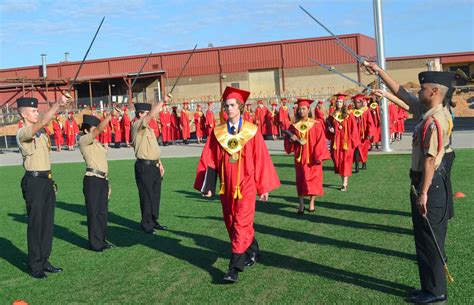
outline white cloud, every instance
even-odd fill
[[[0,12],[16,13],[23,12],[29,12],[34,11],[38,9],[38,1],[30,0],[3,0],[0,4]]]

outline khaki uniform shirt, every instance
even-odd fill
[[[37,134],[32,134],[32,126],[25,126],[18,130],[16,137],[19,148],[23,158],[23,166],[26,171],[51,171],[50,154],[50,141],[48,137],[45,133]]]
[[[439,167],[446,149],[449,145],[449,137],[450,133],[449,120],[447,113],[442,105],[438,105],[424,113],[421,120],[417,124],[413,133],[412,150],[412,162],[411,169],[414,171],[422,172],[425,159],[425,157],[429,155],[435,157],[435,170]],[[438,131],[441,136],[441,143],[439,143],[438,136]],[[438,122],[438,126],[433,119],[433,117]],[[426,131],[424,130],[426,125]],[[440,145],[440,150],[438,146],[438,145]]]
[[[88,168],[92,168],[101,172],[108,173],[108,165],[106,157],[107,155],[107,149],[97,140],[92,136],[91,132],[80,137],[79,142],[79,147],[85,161]],[[101,178],[105,178],[95,173],[87,172],[84,174],[87,176],[96,176]]]
[[[147,124],[145,124],[143,118],[133,123],[131,130],[132,138],[132,145],[134,148],[136,159],[153,160],[159,161],[160,157],[160,149],[156,138],[153,129]]]

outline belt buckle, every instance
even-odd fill
[[[52,174],[50,171],[48,174],[48,179],[52,180]]]

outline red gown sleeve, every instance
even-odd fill
[[[289,154],[293,153],[295,150],[295,146],[296,144],[292,141],[291,141],[289,136],[285,134],[284,141],[284,148],[286,153]],[[294,129],[293,125],[289,125],[291,126],[287,129],[293,134],[296,134],[295,127]]]
[[[314,157],[316,160],[321,162],[325,160],[329,160],[330,159],[330,155],[327,144],[327,141],[323,124],[320,123],[316,126],[312,128],[316,128],[316,137],[317,141],[315,147],[314,153],[315,153]]]
[[[281,185],[278,175],[274,166],[267,148],[262,135],[258,130],[257,133],[254,137],[253,157],[255,164],[255,181],[258,195],[268,193],[277,188]]]
[[[218,143],[213,133],[209,139],[206,143],[204,147],[197,167],[196,176],[194,184],[194,188],[199,191],[203,193],[203,189],[208,183],[207,178],[214,180],[214,188],[215,186],[217,163]],[[214,177],[206,177],[211,174]]]

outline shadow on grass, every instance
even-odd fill
[[[132,230],[141,231],[140,227],[140,223],[127,218],[125,218],[119,215],[109,211],[108,214],[108,223],[111,223],[126,227]],[[62,202],[57,202],[56,207],[70,212],[76,213],[83,216],[85,221],[87,217],[87,214],[85,205],[78,204],[74,204]],[[84,224],[87,225],[87,223],[83,221]]]
[[[182,244],[180,239],[172,238],[158,234],[150,235],[140,231],[131,230],[127,228],[113,226],[108,228],[108,240],[118,247],[123,248],[138,245],[142,245],[188,263],[209,273],[212,283],[216,284],[220,284],[224,274],[224,272],[212,266],[220,256],[216,252],[192,247],[189,247]]]
[[[109,225],[107,231],[107,240],[119,247],[130,247],[136,245],[142,245],[189,263],[208,272],[212,279],[212,283],[219,284],[225,273],[213,266],[218,257],[216,253],[182,245],[180,240],[156,234],[152,235],[145,234],[140,228],[140,223],[111,212],[108,212],[108,223],[118,225],[121,227]],[[86,217],[86,213],[85,206],[82,205],[59,202],[57,207]]]
[[[397,227],[379,224],[367,223],[353,220],[349,220],[337,218],[315,214],[306,214],[300,215],[295,212],[286,210],[289,207],[294,208],[295,206],[274,202],[270,202],[264,205],[257,204],[255,209],[259,212],[276,215],[315,222],[316,223],[320,223],[347,227],[360,229],[373,230],[392,233],[408,235],[412,235],[412,231],[408,229]],[[291,202],[297,200],[295,197],[281,196],[273,196]],[[317,202],[316,203],[316,208],[324,202]],[[326,206],[333,204],[331,202],[325,202]]]
[[[209,198],[203,197],[200,192],[196,191],[197,190],[192,191],[186,190],[174,190],[174,192],[178,194],[183,195],[187,198],[193,199],[200,202],[211,202],[214,200],[218,199],[220,197],[217,195],[212,196],[214,197]]]
[[[318,207],[337,210],[344,210],[364,213],[375,214],[381,214],[411,217],[411,213],[403,211],[394,210],[390,210],[366,207],[355,205],[346,204],[320,201],[320,202],[317,201],[316,203]]]
[[[54,237],[70,243],[76,246],[83,248],[88,248],[88,240],[79,235],[67,228],[57,224],[54,224]],[[26,215],[20,214],[9,213],[8,216],[12,217],[15,221],[27,224],[27,219]]]
[[[374,246],[366,245],[348,241],[344,241],[297,231],[283,229],[275,227],[272,227],[260,224],[254,223],[254,227],[255,231],[260,233],[274,236],[298,242],[304,242],[326,246],[332,246],[338,248],[343,248],[357,250],[365,252],[400,258],[408,260],[415,261],[416,257],[415,255],[395,250],[387,249]],[[177,216],[181,218],[214,220],[217,221],[223,221],[222,217],[217,217],[211,216],[205,217]]]
[[[414,288],[403,284],[402,284],[365,275],[358,273],[343,270],[317,263],[272,252],[265,251],[261,251],[261,259],[258,263],[266,266],[288,270],[303,273],[307,273],[339,282],[343,282],[376,291],[397,296],[404,297],[409,290]],[[198,246],[212,250],[209,252],[214,252],[217,257],[224,247],[229,247],[227,243],[213,237],[187,232],[177,231],[173,231],[174,234],[193,239]]]
[[[280,181],[282,185],[296,186],[296,182],[295,181],[281,180]]]
[[[0,257],[24,273],[28,273],[28,267],[26,263],[27,261],[27,254],[13,244],[8,240],[4,238],[0,237],[0,246],[1,252]]]

